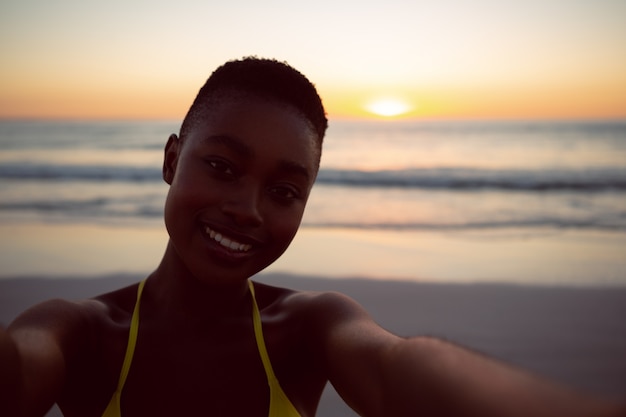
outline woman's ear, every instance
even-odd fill
[[[181,146],[181,141],[177,135],[173,134],[169,136],[169,137],[166,145],[164,151],[163,174],[163,178],[165,182],[171,185],[175,174],[179,153]]]

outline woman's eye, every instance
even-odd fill
[[[284,201],[296,199],[300,197],[300,194],[296,188],[289,186],[272,186],[269,190],[274,196]]]
[[[217,160],[213,159],[208,161],[209,166],[215,171],[221,174],[231,176],[235,174],[233,168],[230,164],[226,162],[221,160]]]

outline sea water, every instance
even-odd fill
[[[410,252],[415,241],[416,254],[429,245],[419,239],[427,238],[435,245],[438,238],[455,235],[465,242],[495,242],[492,248],[496,252],[501,235],[521,241],[531,236],[578,236],[604,239],[605,247],[626,251],[620,244],[626,236],[626,121],[375,121],[331,121],[323,152],[321,168],[302,223],[302,232],[313,240],[332,236],[336,243],[343,237],[364,243],[376,235],[377,245],[387,238],[386,250],[394,247],[394,242],[402,242],[401,251]],[[163,202],[168,189],[161,177],[163,147],[169,134],[178,132],[179,123],[168,121],[44,121],[0,120],[0,225],[26,228],[53,224],[60,227],[139,227],[162,229]],[[611,281],[626,282],[626,275],[616,255],[609,255]],[[348,252],[328,263],[356,264]],[[454,254],[454,247],[440,247],[435,255],[444,259],[447,250]],[[385,272],[385,263],[376,265],[378,275]],[[428,254],[421,251],[423,265],[428,264]],[[601,255],[589,262],[606,262]],[[414,274],[425,276],[417,265]],[[546,240],[536,241],[538,249]]]

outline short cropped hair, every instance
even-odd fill
[[[182,124],[180,134],[182,139],[204,117],[216,98],[225,94],[236,93],[249,94],[264,99],[272,100],[292,106],[308,120],[318,137],[318,144],[321,149],[323,140],[328,124],[325,111],[320,97],[314,85],[301,73],[286,63],[271,59],[252,57],[246,57],[240,60],[228,61],[213,72],[199,92],[189,110]]]

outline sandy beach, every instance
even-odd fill
[[[337,279],[270,273],[258,275],[256,280],[271,284],[306,290],[335,290],[348,294],[364,305],[382,326],[400,335],[434,335],[463,345],[579,389],[609,396],[624,396],[626,389],[626,287],[559,287],[503,284],[445,284],[351,278]],[[127,285],[140,279],[140,275],[114,275],[88,278],[59,279],[47,277],[25,277],[0,279],[0,323],[6,325],[21,311],[33,304],[54,297],[80,299]],[[320,405],[318,415],[325,417],[355,416],[329,388]],[[48,416],[59,416],[58,410],[53,409]]]

